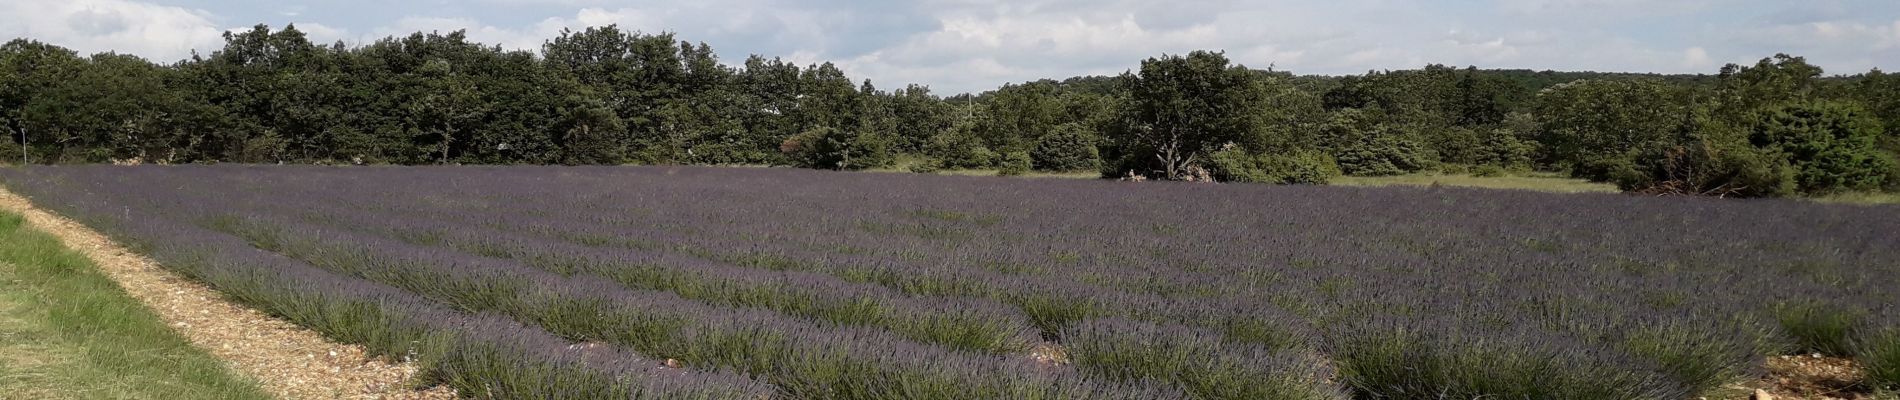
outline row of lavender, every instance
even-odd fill
[[[1803,329],[1811,323],[1826,328],[1847,317],[1877,321],[1887,318],[1893,292],[1883,287],[1892,282],[1889,269],[1858,267],[1891,265],[1890,238],[1891,220],[1867,219],[1852,215],[1865,209],[1778,203],[1717,203],[1713,202],[1665,203],[1664,208],[1645,213],[1622,213],[1621,218],[1599,218],[1653,199],[1602,198],[1607,204],[1600,208],[1550,207],[1538,208],[1559,218],[1548,223],[1508,225],[1501,228],[1521,228],[1491,240],[1509,245],[1485,248],[1486,243],[1465,238],[1438,243],[1407,241],[1414,237],[1442,236],[1500,228],[1481,219],[1442,219],[1454,223],[1392,234],[1393,229],[1405,227],[1371,223],[1373,229],[1363,229],[1321,236],[1328,241],[1338,237],[1375,238],[1386,242],[1354,243],[1344,253],[1367,259],[1403,260],[1404,254],[1363,257],[1367,253],[1406,247],[1425,248],[1431,256],[1446,248],[1462,253],[1424,261],[1453,267],[1447,270],[1425,272],[1458,274],[1460,265],[1476,260],[1520,265],[1565,267],[1561,275],[1528,280],[1530,284],[1571,283],[1576,268],[1587,268],[1610,276],[1588,276],[1605,281],[1583,287],[1610,288],[1592,294],[1614,297],[1637,295],[1643,302],[1669,307],[1665,310],[1626,308],[1622,315],[1673,314],[1762,314],[1759,319],[1733,322],[1771,325],[1766,327],[1736,326],[1727,331],[1783,330],[1764,335],[1782,335],[1788,337],[1728,341],[1737,342],[1785,340],[1785,344],[1806,350],[1846,353],[1847,337],[1840,329]],[[1234,287],[1233,294],[1259,290],[1254,286],[1210,285],[1251,271],[1242,269],[1195,276],[1156,286],[1153,274],[1136,274],[1136,280],[1157,288],[1192,287],[1205,293],[1211,288]],[[1348,212],[1325,215],[1326,210],[1309,208],[1301,211],[1322,214],[1321,221],[1369,221],[1368,217],[1403,218],[1417,210],[1367,207],[1365,202],[1328,202],[1341,205]],[[780,243],[814,237],[811,232],[849,232],[851,226],[840,224],[838,228],[822,228],[778,238],[746,237],[752,233],[775,231],[758,226],[708,235],[715,238],[737,238],[755,243]],[[1705,376],[1700,382],[1716,383],[1731,368],[1747,365],[1716,356],[1725,353],[1706,350],[1702,368],[1672,367],[1687,371],[1678,375]],[[852,236],[812,238],[813,248],[842,249],[847,252],[898,247],[887,237],[873,238],[879,245],[857,247],[836,245]],[[886,221],[893,215],[911,214],[940,219],[990,219],[940,210],[882,210]],[[952,239],[964,253],[983,242],[960,241],[946,229],[916,229],[929,241]],[[823,209],[801,205],[770,210],[754,210],[750,213],[787,216],[782,220],[813,221],[811,217],[794,214],[801,209]],[[1502,205],[1538,205],[1507,198],[1500,201],[1471,204],[1473,214],[1497,213]],[[1674,230],[1657,243],[1658,235],[1625,235],[1626,231],[1646,232],[1657,224]],[[997,234],[997,229],[987,229],[984,237],[1005,239],[995,247],[1007,248],[1022,238]],[[1133,269],[1139,265],[1113,265],[1100,271],[1106,276]],[[690,221],[718,221],[732,218],[715,214],[688,216]],[[1623,341],[1635,342],[1657,333],[1623,332]],[[1326,246],[1325,241],[1297,245],[1309,254],[1326,254],[1309,249]],[[1560,288],[1519,285],[1518,290],[1546,292]],[[703,244],[707,248],[740,248],[747,243]],[[649,221],[648,226],[693,226],[672,221]],[[1841,234],[1887,240],[1832,240]],[[1754,353],[1782,352],[1789,349],[1762,345]],[[597,215],[618,215],[611,209],[587,214],[583,219],[598,219]],[[1756,274],[1755,279],[1737,282],[1732,275],[1739,273]],[[1285,254],[1278,258],[1298,264],[1301,254]],[[1567,231],[1546,226],[1577,225],[1595,224]],[[864,227],[866,219],[833,218]],[[1801,214],[1817,212],[1843,214],[1813,218]],[[1213,197],[1191,204],[1218,204],[1221,198]],[[1085,201],[1091,197],[1056,197],[1064,201]],[[701,195],[688,192],[680,202],[689,202]],[[1122,224],[1146,229],[1162,224]],[[955,253],[918,257],[924,259],[960,255]],[[873,233],[890,233],[892,229],[864,229]],[[1665,271],[1676,276],[1655,276],[1655,270]],[[1685,337],[1677,340],[1694,343],[1703,339]],[[1682,305],[1683,299],[1698,300],[1699,304]],[[1503,281],[1492,270],[1488,280]],[[574,231],[576,226],[563,222],[564,230]],[[1078,212],[1056,213],[1073,219]],[[839,210],[826,210],[822,215],[837,215]],[[1651,358],[1683,358],[1679,356],[1659,355]],[[1360,264],[1361,270],[1381,266]],[[1248,260],[1245,254],[1227,259]],[[641,243],[621,236],[621,242]],[[1569,325],[1588,321],[1558,321]],[[1664,330],[1668,328],[1638,327],[1647,330]],[[1753,215],[1766,210],[1765,219]],[[1053,196],[1030,196],[1026,199],[1049,198]],[[1536,256],[1529,259],[1512,258],[1525,255]],[[993,254],[978,258],[998,259]],[[1785,278],[1804,279],[1789,283]],[[1061,238],[1044,235],[1037,239]],[[1206,263],[1191,267],[1205,269]],[[1625,300],[1613,297],[1605,302]],[[1866,335],[1879,334],[1875,328]],[[609,206],[626,202],[606,202]],[[1139,231],[1128,236],[1144,236]],[[1738,259],[1741,265],[1728,265]],[[1214,213],[1226,217],[1232,213]],[[1483,250],[1505,250],[1487,253]]]
[[[114,187],[116,195],[167,199],[102,201],[91,208],[101,219],[132,219],[134,208],[235,237],[334,274],[406,290],[434,306],[528,323],[569,340],[679,359],[700,370],[730,369],[758,376],[793,397],[970,397],[1157,397],[1178,390],[1199,398],[1337,398],[1337,381],[1364,397],[1683,398],[1748,374],[1766,354],[1812,350],[1859,357],[1890,384],[1900,366],[1894,318],[1895,212],[1891,209],[1770,202],[1719,202],[1473,191],[1150,185],[696,168],[350,168],[45,169],[6,182],[35,195],[79,184]],[[1029,363],[1019,356],[1042,340],[1065,346],[1077,371]],[[199,204],[212,211],[187,213],[172,204]]]
[[[466,396],[506,398],[569,398],[722,399],[766,397],[775,391],[768,385],[732,373],[685,371],[666,368],[661,362],[624,351],[577,346],[542,329],[492,315],[461,312],[391,286],[335,274],[299,260],[258,250],[245,240],[199,227],[190,222],[228,211],[219,204],[153,195],[152,188],[131,183],[139,177],[103,175],[84,177],[56,173],[43,175],[8,169],[3,179],[10,189],[23,191],[37,204],[77,218],[188,277],[213,285],[226,295],[339,340],[360,344],[378,355],[420,363],[424,371],[419,385],[447,384]]]
[[[462,220],[544,233],[582,243],[665,249],[779,269],[820,271],[928,295],[988,296],[1021,307],[1048,333],[1079,320],[1110,314],[1217,328],[1236,340],[1281,348],[1296,326],[1319,322],[1325,337],[1316,344],[1337,358],[1359,356],[1356,387],[1368,392],[1430,392],[1461,389],[1386,387],[1378,380],[1414,385],[1453,377],[1376,376],[1381,354],[1355,355],[1354,339],[1385,343],[1427,340],[1392,332],[1497,332],[1508,321],[1538,329],[1501,335],[1447,335],[1409,346],[1436,351],[1478,341],[1480,347],[1459,353],[1407,355],[1393,366],[1432,362],[1491,366],[1503,361],[1444,360],[1501,349],[1514,350],[1484,357],[1517,357],[1527,348],[1548,367],[1570,374],[1579,388],[1601,387],[1605,376],[1650,382],[1627,387],[1650,389],[1620,395],[1697,392],[1746,374],[1762,355],[1793,351],[1861,355],[1878,372],[1892,368],[1892,284],[1892,214],[1883,209],[1784,203],[1661,202],[1651,199],[1598,196],[1598,208],[1550,204],[1548,195],[1468,192],[1404,193],[1425,200],[1464,203],[1424,208],[1370,207],[1363,201],[1329,201],[1346,212],[1310,207],[1297,211],[1321,215],[1320,224],[1273,220],[1263,224],[1302,231],[1340,220],[1345,227],[1317,235],[1257,238],[1297,244],[1302,252],[1281,254],[1282,268],[1225,268],[1214,261],[1255,257],[1210,251],[1236,246],[1176,246],[1218,256],[1190,264],[1169,260],[1178,271],[1144,265],[1081,262],[1074,245],[1057,246],[1041,263],[1018,254],[999,277],[995,260],[1008,254],[968,257],[969,249],[1022,248],[1023,240],[1053,242],[1076,236],[1025,234],[997,228],[999,208],[917,209],[915,198],[865,214],[862,207],[830,208],[798,199],[804,196],[828,204],[852,204],[833,197],[800,193],[796,188],[820,187],[846,197],[875,191],[881,199],[916,192],[876,187],[844,188],[834,181],[747,193],[761,184],[679,189],[635,175],[603,178],[642,191],[593,193],[589,197],[632,199],[562,203],[558,199],[494,197],[461,204],[473,210],[508,209],[531,217],[489,216]],[[1530,207],[1552,219],[1530,224],[1500,224],[1475,217],[1404,221],[1407,215],[1460,212],[1484,216],[1506,212],[1506,205]],[[1101,249],[1095,260],[1142,260],[1150,266],[1169,253],[1164,245],[1132,253]],[[1194,217],[1174,214],[1161,221],[1134,221],[1132,235],[1179,236],[1164,226]],[[983,235],[958,235],[944,225],[892,226],[906,216],[931,222],[968,222]],[[656,215],[648,207],[691,204],[710,197],[744,212],[681,206]],[[1023,279],[1047,278],[1052,267],[1096,286]],[[1274,306],[1296,311],[1307,323],[1275,324]],[[919,243],[957,249],[918,256],[899,249]],[[1201,224],[1252,223],[1241,209]],[[1159,287],[1165,296],[1132,296],[1124,291]],[[1094,196],[1014,196],[1086,202]],[[1048,212],[1070,223],[1086,222],[1058,209]],[[1225,197],[1209,197],[1191,204],[1218,206]],[[592,176],[559,185],[600,184]],[[1266,305],[1248,292],[1273,296]],[[785,230],[787,220],[808,228]],[[880,250],[896,257],[864,257]],[[1090,228],[1090,232],[1112,231],[1113,225]],[[1370,318],[1386,313],[1410,319]],[[962,269],[943,265],[967,259]],[[1503,264],[1475,269],[1473,263]]]
[[[157,224],[211,230],[244,241],[246,247],[225,252],[283,255],[327,273],[357,279],[358,283],[399,289],[433,306],[472,315],[494,315],[537,326],[563,338],[569,350],[630,349],[654,356],[680,359],[699,370],[738,370],[770,381],[780,395],[795,398],[1180,398],[1178,389],[1150,382],[1106,383],[1019,357],[961,352],[941,346],[921,345],[884,332],[788,317],[743,307],[724,307],[683,299],[671,293],[623,288],[591,275],[542,272],[509,261],[406,244],[394,239],[301,222],[272,213],[321,203],[276,207],[272,204],[310,198],[298,188],[262,185],[248,177],[226,180],[214,175],[129,172],[82,178],[42,169],[34,178],[10,177],[8,183],[29,193],[48,194],[41,202],[57,203],[70,198],[117,200],[71,207],[100,220],[96,224],[164,219]],[[1334,398],[1339,392],[1318,387],[1279,385],[1295,398]],[[568,387],[562,372],[506,376],[519,380],[551,379],[546,385]],[[70,178],[107,181],[88,190],[64,193],[57,189],[74,187]],[[485,391],[484,376],[445,376],[449,383],[465,382]],[[525,372],[543,371],[532,357],[517,357]],[[1246,360],[1246,368],[1272,367],[1271,360]],[[728,391],[712,397],[740,398],[751,391]],[[1259,387],[1275,380],[1256,372]],[[371,339],[400,346],[407,341]],[[506,365],[510,359],[490,359],[494,365]],[[170,190],[166,197],[145,195]]]

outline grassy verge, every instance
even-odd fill
[[[1856,192],[1851,192],[1812,198],[1816,201],[1830,203],[1863,204],[1900,204],[1900,193]]]
[[[46,399],[142,398],[146,399],[267,399],[253,382],[230,371],[221,361],[199,350],[99,272],[87,258],[64,248],[53,236],[28,228],[18,214],[0,212],[0,397]]]
[[[1377,177],[1367,177],[1345,176],[1333,179],[1331,184],[1346,186],[1376,186],[1407,185],[1426,186],[1433,185],[1504,189],[1513,189],[1568,193],[1578,193],[1597,192],[1612,193],[1620,191],[1615,185],[1565,177],[1561,175],[1538,173],[1515,175],[1483,177],[1464,174],[1418,173],[1402,175]]]

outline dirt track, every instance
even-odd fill
[[[227,301],[210,289],[161,268],[151,260],[131,252],[83,225],[37,208],[24,198],[0,187],[0,208],[22,214],[30,225],[57,236],[65,245],[91,258],[101,271],[196,345],[229,363],[237,371],[257,380],[266,392],[285,399],[431,399],[454,398],[454,391],[440,387],[424,391],[409,389],[406,382],[417,372],[413,366],[371,359],[361,347],[331,342],[315,332]]]

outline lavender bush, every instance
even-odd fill
[[[391,356],[426,355],[434,381],[500,397],[1075,398],[1689,398],[1757,373],[1766,356],[1812,351],[1856,358],[1868,367],[1870,385],[1896,385],[1900,290],[1900,210],[1893,207],[1426,188],[1275,187],[834,173],[798,170],[658,167],[188,167],[53,167],[0,171],[7,187],[119,237],[175,269],[243,301]],[[1038,361],[1045,349],[1062,349],[1066,362]],[[686,371],[655,366],[675,358]]]

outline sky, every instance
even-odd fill
[[[467,30],[471,39],[512,49],[535,49],[562,30],[612,24],[648,33],[675,32],[680,39],[710,44],[727,64],[740,64],[751,53],[806,63],[832,61],[852,76],[888,88],[916,82],[943,94],[988,90],[1007,82],[1122,73],[1150,56],[1220,49],[1239,64],[1301,73],[1337,75],[1440,64],[1504,68],[1712,74],[1726,63],[1748,63],[1780,52],[1800,55],[1836,74],[1900,69],[1900,0],[1327,0],[1323,1],[1239,0],[701,0],[697,1],[595,0],[338,0],[6,0],[0,6],[0,38],[31,38],[72,48],[84,54],[114,50],[166,63],[220,48],[222,32],[262,23],[277,27],[292,23],[320,43],[360,44],[409,32]]]

